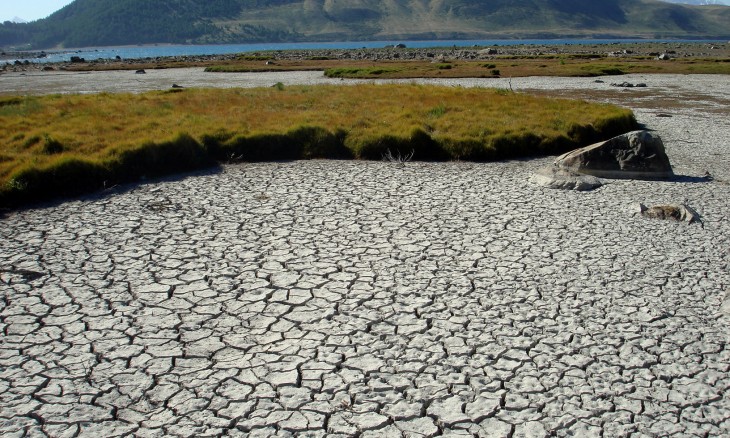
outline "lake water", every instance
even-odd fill
[[[112,59],[118,56],[123,59],[140,59],[173,56],[215,55],[224,54],[257,52],[275,50],[339,49],[381,48],[402,43],[411,48],[493,46],[516,45],[547,45],[604,44],[646,42],[683,42],[678,40],[652,40],[630,39],[619,40],[579,39],[558,39],[554,40],[451,40],[429,41],[389,41],[302,43],[237,44],[217,45],[163,45],[141,46],[107,47],[44,51],[46,56],[42,58],[37,57],[39,51],[28,52],[27,58],[21,58],[17,60],[41,63],[54,62],[68,62],[72,56],[77,56],[89,61],[97,59]],[[13,64],[16,58],[2,60]]]

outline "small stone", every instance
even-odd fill
[[[648,218],[657,219],[671,219],[677,221],[690,223],[701,222],[700,215],[692,208],[685,204],[673,205],[674,204],[662,205],[648,207],[641,203],[638,203],[638,208],[641,215]]]

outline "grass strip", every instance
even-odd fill
[[[730,63],[727,58],[688,58],[659,61],[654,59],[634,58],[614,59],[599,55],[594,59],[573,55],[556,55],[541,57],[526,57],[498,56],[492,59],[477,61],[454,60],[449,62],[413,61],[327,60],[303,60],[293,61],[283,60],[268,64],[262,62],[240,61],[231,61],[225,64],[217,63],[207,66],[206,71],[216,73],[260,72],[273,71],[303,71],[322,70],[326,76],[336,78],[375,79],[494,77],[498,76],[507,77],[549,76],[566,77],[588,77],[636,73],[649,74],[730,74]],[[499,75],[494,75],[493,70],[499,71]]]
[[[0,204],[5,207],[62,196],[76,195],[119,183],[195,169],[231,161],[266,161],[323,158],[380,160],[389,150],[393,155],[414,153],[414,160],[495,160],[560,153],[634,129],[637,125],[632,111],[615,106],[575,100],[545,98],[493,89],[430,86],[413,84],[397,85],[362,84],[349,86],[300,86],[251,89],[187,89],[134,94],[60,95],[0,98]]]

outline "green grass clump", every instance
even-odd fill
[[[329,68],[324,71],[324,76],[332,78],[365,78],[378,77],[387,74],[398,73],[401,69],[397,68],[379,67],[367,67],[365,68],[355,67],[353,68]]]
[[[288,160],[321,158],[356,159],[380,159],[388,152],[405,156],[413,151],[415,160],[490,160],[559,153],[637,128],[632,111],[610,105],[571,100],[543,98],[501,90],[436,86],[363,84],[348,86],[278,86],[255,89],[186,89],[173,93],[164,91],[136,94],[61,95],[4,99],[0,109],[0,206],[10,206],[53,197],[75,195],[120,183],[212,166],[222,162]]]
[[[622,70],[620,66],[615,66],[599,64],[589,64],[580,68],[581,72],[585,72],[585,76],[593,76],[616,75],[622,75],[626,74],[624,70]]]

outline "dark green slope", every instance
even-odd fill
[[[348,40],[421,39],[523,37],[595,37],[599,36],[665,38],[730,38],[730,6],[690,6],[665,3],[652,0],[287,0],[77,0],[46,19],[26,24],[0,24],[0,46],[30,45],[37,48],[162,43],[215,43]]]

